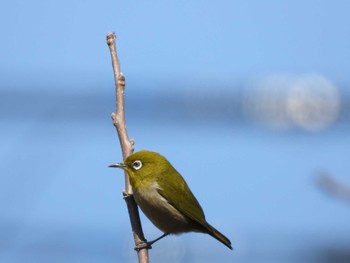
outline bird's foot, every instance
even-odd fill
[[[134,249],[135,250],[138,252],[143,249],[152,249],[152,246],[150,246],[154,243],[142,241],[138,243],[137,243]]]
[[[169,233],[165,233],[156,239],[149,242],[145,241],[141,241],[137,244],[136,245],[134,249],[137,251],[139,251],[143,249],[152,249],[152,245],[159,240],[168,235],[169,235]]]

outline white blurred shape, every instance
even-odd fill
[[[287,129],[291,127],[291,123],[289,119],[288,112],[286,105],[288,91],[293,79],[292,77],[285,75],[274,75],[255,82],[247,88],[246,87],[243,103],[243,111],[248,117],[257,122],[274,129]]]
[[[302,78],[297,79],[290,89],[288,94],[287,107],[290,116],[295,124],[308,130],[314,131],[322,129],[330,125],[337,119],[340,108],[340,99],[336,87],[327,79],[319,75],[309,75]]]
[[[335,86],[323,76],[313,74],[301,76],[279,75],[274,75],[266,77],[256,82],[245,90],[245,95],[243,103],[243,111],[248,117],[273,129],[288,129],[296,126],[311,131],[316,131],[324,128],[332,124],[338,116],[340,108],[340,100],[338,92]]]

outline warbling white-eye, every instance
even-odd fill
[[[188,232],[199,232],[209,234],[229,248],[232,249],[230,240],[213,227],[206,221],[204,213],[200,205],[183,178],[165,157],[157,153],[143,150],[135,153],[126,158],[125,162],[110,165],[110,167],[115,167],[125,169],[129,176],[135,200],[138,205],[144,213],[157,228],[164,232],[162,236],[153,241],[147,243],[150,245],[169,234],[178,234]]]

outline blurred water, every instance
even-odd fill
[[[318,172],[329,172],[342,182],[349,184],[349,148],[350,144],[349,127],[343,123],[318,132],[306,132],[298,129],[282,132],[265,129],[231,115],[221,118],[190,114],[172,96],[159,98],[155,95],[140,95],[135,99],[128,93],[127,113],[129,134],[136,139],[136,150],[147,149],[162,152],[184,176],[203,207],[209,222],[230,238],[235,249],[231,252],[209,236],[198,234],[191,234],[167,238],[154,245],[150,253],[151,261],[194,262],[212,262],[217,259],[223,262],[349,262],[350,245],[350,205],[326,194],[314,183]],[[107,262],[136,261],[126,209],[121,193],[124,184],[122,172],[106,168],[108,164],[122,160],[116,134],[110,118],[114,103],[109,94],[95,95],[68,94],[20,95],[9,92],[2,94],[2,116],[0,198],[0,262]],[[146,238],[151,239],[161,234],[142,216]]]

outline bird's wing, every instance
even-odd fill
[[[177,180],[167,180],[163,177],[164,179],[162,184],[162,187],[158,189],[159,194],[163,196],[168,202],[170,204],[179,211],[186,216],[195,222],[203,226],[207,224],[204,213],[200,205],[197,200],[180,174],[176,172],[179,179]]]

